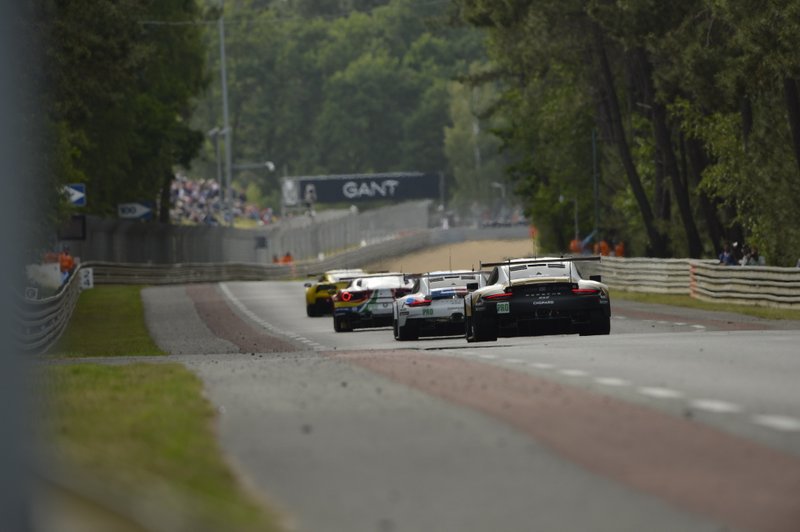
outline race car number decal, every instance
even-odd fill
[[[509,313],[510,311],[510,306],[509,302],[498,302],[497,305],[497,312],[498,314],[502,314]]]
[[[434,312],[433,309],[423,309],[423,316],[433,316]]]

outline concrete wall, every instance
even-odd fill
[[[316,258],[322,253],[326,255],[389,238],[403,232],[425,230],[430,226],[430,202],[426,200],[406,203],[356,214],[347,210],[325,211],[312,218],[306,215],[285,220],[278,224],[248,230],[208,226],[180,226],[93,217],[87,218],[87,237],[85,241],[67,241],[73,255],[84,261],[96,261],[130,263],[217,263],[228,262],[261,263],[271,262],[273,255],[282,256],[289,251],[296,260]]]

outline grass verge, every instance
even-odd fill
[[[656,294],[611,290],[611,300],[618,299],[683,307],[722,312],[732,312],[766,319],[779,320],[783,319],[790,320],[800,320],[800,310],[750,306],[727,303],[715,303],[698,300],[685,295]]]
[[[202,384],[194,374],[179,364],[141,364],[118,366],[79,364],[45,368],[44,380],[47,400],[43,429],[47,438],[71,464],[128,493],[155,493],[172,519],[176,512],[202,524],[205,530],[242,530],[279,531],[277,516],[268,513],[245,492],[224,462],[212,430],[214,415],[212,407],[202,396]]]
[[[72,357],[165,355],[152,340],[145,324],[143,306],[140,293],[142,286],[124,285],[109,286],[103,285],[81,292],[77,306],[64,335],[51,352],[59,356]]]

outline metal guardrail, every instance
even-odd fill
[[[638,292],[688,295],[697,299],[712,302],[727,302],[733,304],[782,308],[800,308],[800,269],[759,266],[725,266],[711,260],[627,258],[603,257],[600,270],[605,283],[615,289]]]
[[[728,266],[692,261],[690,265],[690,295],[695,298],[706,301],[785,308],[800,308],[800,269],[759,266]]]
[[[39,300],[29,300],[16,296],[18,310],[17,311],[20,338],[18,340],[19,347],[25,352],[32,353],[39,353],[43,352],[56,343],[66,329],[75,307],[80,293],[79,266],[68,281],[54,296]]]
[[[63,333],[72,315],[81,291],[79,278],[81,269],[92,267],[95,284],[140,284],[153,285],[221,282],[237,280],[242,281],[281,280],[296,278],[331,269],[357,266],[376,261],[383,257],[408,253],[431,245],[434,231],[427,230],[403,234],[398,237],[355,248],[325,259],[299,262],[291,265],[276,264],[226,263],[145,264],[137,263],[89,262],[81,264],[55,296],[39,300],[24,300],[18,297],[19,345],[24,352],[35,354],[44,353],[57,342]]]
[[[717,265],[715,261],[603,257],[599,270],[605,283],[616,289],[638,292],[688,295],[706,301],[800,309],[800,269],[750,266],[742,267]],[[148,264],[132,263],[96,262],[85,263],[80,267],[93,267],[95,284],[140,284],[153,285],[203,283],[235,281],[286,280],[337,268],[357,267],[377,262],[382,258],[399,256],[434,245],[453,242],[459,239],[504,238],[518,237],[523,231],[466,231],[462,233],[438,230],[428,230],[412,232],[366,246],[355,248],[321,260],[302,261],[291,265],[274,264],[224,263]],[[41,353],[50,348],[62,335],[75,307],[80,290],[78,269],[56,296],[37,301],[22,300],[18,302],[22,333],[20,341],[25,352]]]
[[[660,259],[603,257],[601,261],[601,272],[604,282],[612,288],[637,292],[690,295],[690,259]]]

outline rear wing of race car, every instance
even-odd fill
[[[403,275],[402,272],[379,271],[379,272],[361,274],[354,275],[347,278],[351,279],[368,278],[373,277],[394,276],[398,276]]]
[[[409,280],[427,277],[446,277],[444,278],[472,275],[485,275],[491,272],[487,270],[480,270],[476,271],[472,270],[462,270],[464,271],[440,272],[414,273],[404,274],[404,278]]]
[[[522,265],[548,263],[584,261],[601,261],[601,256],[572,256],[570,257],[561,257],[543,258],[529,259],[525,258],[519,259],[508,259],[504,261],[496,262],[481,262],[481,268],[486,267],[513,265]]]
[[[362,279],[379,277],[396,276],[404,276],[403,272],[393,272],[386,271],[382,272],[377,272],[366,274],[356,275],[344,277],[340,278],[339,281],[351,281]]]
[[[446,272],[434,272],[410,274],[407,274],[403,277],[407,280],[412,280],[427,277],[445,277],[454,276],[452,277],[461,276],[471,276],[478,275],[480,280],[477,282],[468,282],[466,285],[467,290],[474,291],[484,284],[486,279],[491,272],[490,270],[465,270],[465,271],[445,273]]]
[[[601,260],[601,256],[570,256],[568,257],[534,258],[532,259],[525,258],[519,259],[509,259],[499,262],[491,262],[485,263],[481,262],[481,268],[485,267],[508,266],[524,266],[532,264],[562,263],[566,262],[569,263],[571,268],[573,262],[588,262]],[[601,275],[590,275],[590,280],[601,282]]]

